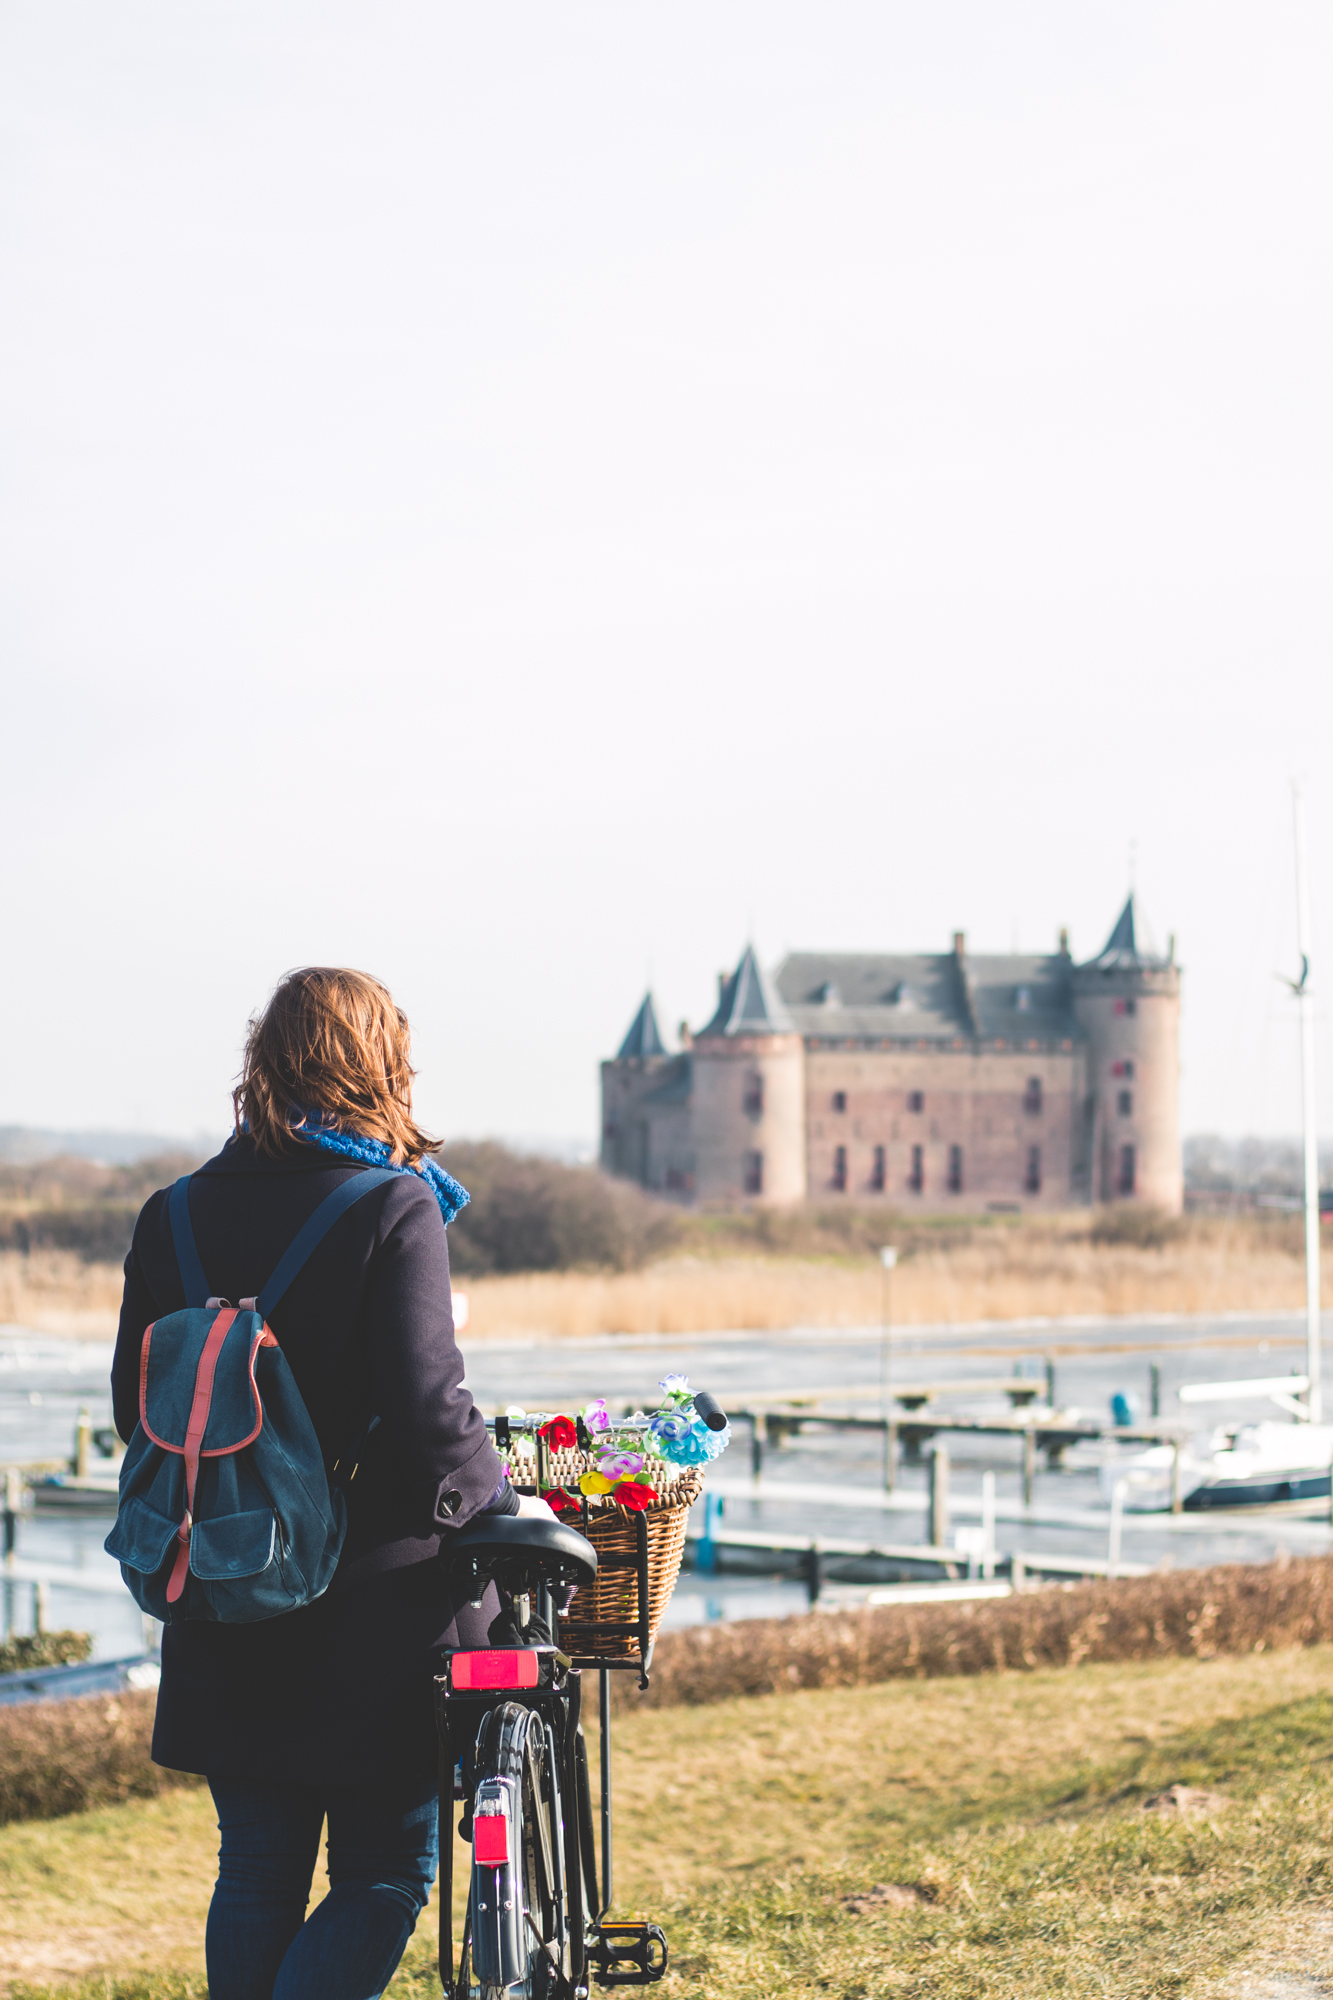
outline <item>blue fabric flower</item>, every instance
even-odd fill
[[[393,1162],[387,1143],[367,1137],[343,1131],[325,1121],[323,1115],[300,1106],[293,1106],[293,1131],[304,1141],[325,1150],[368,1165],[388,1168],[401,1174],[411,1174],[426,1182],[438,1204],[446,1227],[470,1200],[469,1192],[427,1155],[417,1168]]]

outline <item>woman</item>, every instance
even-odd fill
[[[190,1215],[202,1265],[214,1293],[234,1302],[257,1291],[307,1218],[335,1187],[370,1163],[400,1170],[341,1217],[276,1307],[272,1324],[331,1469],[339,1460],[350,1522],[340,1564],[329,1592],[309,1606],[260,1624],[179,1623],[165,1628],[153,1755],[158,1764],[208,1777],[222,1835],[218,1874],[206,1931],[210,2000],[373,2000],[389,1981],[430,1891],[438,1858],[432,1649],[485,1644],[495,1598],[476,1611],[449,1599],[439,1555],[450,1534],[482,1511],[547,1510],[540,1501],[518,1502],[467,1388],[452,1323],[446,1225],[468,1195],[427,1156],[431,1142],[412,1120],[408,1024],[382,984],[357,971],[309,968],[286,975],[248,1033],[231,1140],[190,1181]],[[129,1253],[112,1381],[117,1430],[128,1440],[138,1422],[140,1350],[146,1327],[184,1304],[164,1190],[142,1209]],[[330,1892],[306,1921],[310,1884],[326,1816]]]

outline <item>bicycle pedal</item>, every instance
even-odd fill
[[[668,1964],[668,1949],[665,1935],[660,1926],[645,1921],[625,1920],[608,1920],[589,1926],[589,1960],[594,1981],[601,1987],[654,1983],[664,1976]]]

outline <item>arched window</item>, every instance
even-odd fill
[[[1023,1108],[1026,1114],[1036,1116],[1041,1114],[1043,1106],[1043,1091],[1042,1082],[1039,1077],[1030,1077],[1027,1081],[1023,1099]]]
[[[832,1186],[835,1191],[846,1192],[848,1171],[847,1158],[847,1147],[840,1145],[835,1148],[833,1161]]]

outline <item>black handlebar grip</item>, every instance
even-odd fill
[[[707,1391],[695,1391],[693,1397],[695,1412],[710,1430],[719,1431],[726,1427],[728,1421],[725,1413],[715,1398]]]

